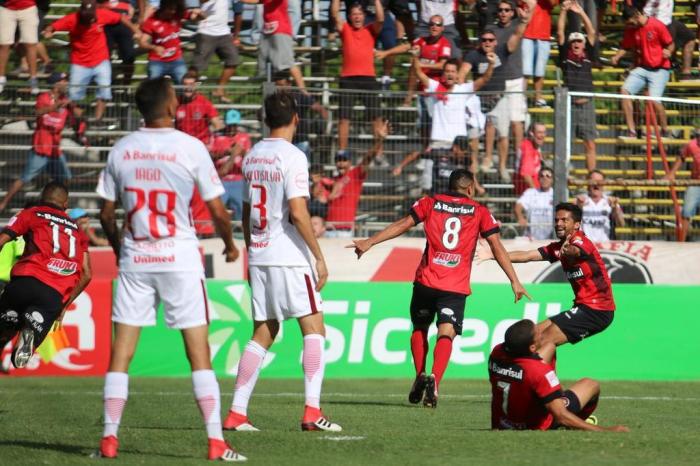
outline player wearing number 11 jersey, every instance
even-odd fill
[[[437,404],[439,384],[446,369],[452,350],[452,342],[456,335],[461,335],[466,297],[471,294],[470,283],[471,265],[479,235],[485,238],[503,270],[510,280],[516,302],[524,295],[529,297],[517,278],[500,238],[499,226],[486,207],[473,200],[475,181],[472,173],[463,169],[456,169],[449,175],[449,192],[422,198],[414,204],[409,214],[368,239],[355,241],[349,248],[354,248],[358,259],[373,246],[400,235],[421,222],[425,224],[426,248],[416,273],[410,309],[413,331],[411,338],[411,347],[417,376],[409,395],[409,401],[417,404],[422,398],[424,406],[435,408]],[[426,375],[426,358],[428,350],[428,330],[436,315],[438,332],[431,375]]]
[[[104,391],[104,430],[100,448],[100,456],[112,458],[117,456],[117,432],[128,393],[128,367],[135,350],[141,327],[155,325],[158,305],[163,302],[165,322],[169,327],[181,330],[191,370],[195,397],[205,422],[209,443],[208,459],[240,462],[247,459],[234,451],[223,439],[220,412],[220,390],[211,365],[208,332],[209,317],[202,262],[194,227],[190,219],[189,207],[195,188],[199,190],[210,211],[218,231],[224,242],[227,261],[234,261],[239,255],[232,238],[230,219],[220,198],[224,191],[210,156],[202,142],[173,128],[178,99],[168,78],[158,78],[142,82],[136,93],[136,103],[144,118],[145,127],[119,140],[110,152],[106,166],[101,175],[97,191],[104,201],[100,216],[103,228],[119,261],[119,272],[113,305],[114,339]],[[115,219],[116,202],[120,202],[125,212],[124,236],[120,238]]]

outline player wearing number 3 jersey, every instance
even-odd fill
[[[54,322],[61,320],[64,310],[87,285],[91,277],[87,237],[77,225],[64,211],[68,206],[68,191],[61,183],[51,182],[42,189],[40,204],[23,210],[12,218],[0,234],[0,250],[7,243],[23,235],[26,244],[24,253],[11,270],[11,279],[0,298],[0,350],[19,332],[19,337],[12,354],[12,363],[17,368],[24,367],[50,330]]]
[[[278,92],[267,97],[264,102],[265,122],[270,129],[270,136],[256,144],[244,159],[242,169],[246,184],[243,208],[243,230],[249,257],[249,281],[251,287],[254,325],[252,339],[248,342],[239,362],[234,395],[232,405],[224,424],[224,429],[256,431],[247,417],[247,407],[268,350],[279,332],[280,321],[296,317],[303,336],[303,348],[302,361],[305,385],[305,408],[301,423],[301,430],[341,431],[341,426],[330,421],[321,413],[320,396],[324,372],[325,328],[321,311],[320,291],[327,279],[327,270],[323,255],[314,235],[307,206],[309,195],[309,178],[306,156],[291,143],[299,121],[295,100],[288,92]],[[315,260],[315,275],[312,265],[312,255]]]
[[[413,328],[411,347],[417,376],[409,395],[409,402],[418,403],[422,398],[424,406],[435,408],[437,404],[439,384],[446,369],[452,350],[452,342],[456,335],[461,335],[466,297],[471,294],[470,283],[471,265],[479,235],[485,238],[503,270],[510,280],[516,302],[524,295],[529,297],[519,281],[500,239],[500,228],[486,207],[473,200],[475,181],[472,173],[463,169],[456,169],[449,176],[449,192],[422,198],[414,204],[409,214],[368,239],[355,241],[347,247],[355,249],[358,259],[373,246],[400,235],[421,222],[425,224],[426,248],[416,273],[410,311]],[[436,315],[438,331],[432,373],[426,376],[426,358],[428,350],[428,330]]]
[[[97,191],[104,201],[100,216],[103,228],[119,261],[119,273],[113,305],[114,338],[109,369],[105,379],[104,400],[104,431],[99,453],[104,457],[117,457],[117,431],[128,394],[128,367],[135,350],[141,327],[155,325],[157,304],[163,303],[165,321],[169,327],[181,330],[191,368],[195,397],[205,421],[209,442],[209,460],[241,461],[246,459],[233,450],[223,439],[220,415],[220,394],[218,384],[211,366],[208,339],[209,318],[202,261],[188,207],[196,187],[206,202],[218,231],[224,242],[227,262],[234,261],[239,255],[232,238],[230,219],[220,198],[224,190],[208,152],[201,141],[172,128],[177,106],[175,91],[167,78],[143,81],[136,93],[136,102],[146,126],[118,141],[110,152],[106,166],[100,177]],[[124,235],[121,239],[114,219],[117,201],[125,211]]]

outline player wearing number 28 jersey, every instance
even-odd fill
[[[424,223],[426,246],[422,259],[417,269],[410,308],[413,331],[411,338],[411,347],[417,376],[409,395],[409,401],[417,404],[422,398],[424,406],[437,407],[438,387],[447,366],[452,350],[452,339],[461,333],[466,297],[471,293],[470,284],[471,265],[479,235],[486,239],[499,263],[511,282],[516,302],[526,293],[519,281],[500,241],[499,226],[486,207],[471,199],[474,193],[475,183],[473,173],[459,168],[451,173],[449,179],[449,192],[423,198],[416,202],[407,216],[366,240],[356,240],[352,246],[359,258],[373,246],[377,244],[400,235],[418,223]],[[428,350],[428,328],[437,315],[438,336],[434,352],[434,360],[431,375],[426,375],[426,358]]]
[[[145,127],[121,139],[109,153],[107,164],[100,177],[97,191],[104,201],[100,216],[103,228],[119,261],[119,273],[113,307],[115,334],[109,369],[105,379],[104,404],[104,430],[99,453],[104,457],[117,457],[117,433],[128,392],[128,367],[139,337],[141,327],[155,325],[158,305],[162,301],[166,325],[181,330],[191,368],[195,397],[204,419],[209,440],[208,458],[229,461],[246,460],[223,441],[220,413],[220,391],[211,364],[208,336],[209,317],[202,262],[189,208],[194,191],[197,187],[225,244],[226,261],[237,259],[238,252],[233,242],[229,217],[220,198],[224,191],[210,156],[202,142],[173,128],[177,99],[170,81],[164,77],[142,82],[136,93],[136,103],[144,118]],[[122,239],[116,226],[115,211],[118,201],[126,213]]]

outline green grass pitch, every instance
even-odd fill
[[[445,464],[498,465],[665,465],[700,464],[700,382],[683,383],[605,382],[597,414],[602,424],[624,423],[633,430],[628,434],[568,432],[490,432],[489,389],[486,381],[444,380],[437,410],[410,405],[406,399],[410,380],[343,379],[324,382],[324,412],[344,427],[343,433],[301,433],[299,425],[303,404],[303,380],[264,379],[264,372],[251,402],[249,416],[262,432],[225,433],[225,437],[255,465],[285,464],[440,465]],[[39,378],[17,379],[1,377],[0,386],[0,465],[46,464],[92,464],[109,461],[89,458],[101,438],[102,378]],[[188,379],[131,378],[130,396],[122,421],[119,458],[109,464],[205,464],[206,444],[205,434]],[[232,378],[220,379],[223,411],[231,402]]]

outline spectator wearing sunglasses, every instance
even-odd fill
[[[623,227],[625,224],[624,215],[619,203],[619,199],[614,196],[609,196],[604,192],[605,176],[600,170],[594,170],[589,173],[588,181],[589,181],[587,194],[579,194],[576,199],[576,203],[583,210],[582,228],[587,237],[594,242],[605,242],[613,239],[614,227]]]

